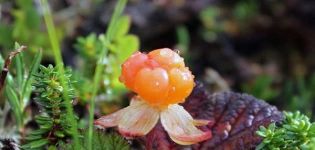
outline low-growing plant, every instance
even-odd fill
[[[274,80],[271,76],[265,75],[261,75],[257,77],[252,84],[244,84],[243,87],[243,91],[247,92],[245,93],[250,93],[254,95],[255,97],[263,99],[267,101],[273,100],[273,99],[279,95],[279,92],[273,86]]]
[[[49,67],[40,66],[40,71],[35,76],[34,90],[36,93],[36,97],[35,99],[41,108],[41,114],[35,117],[36,122],[40,128],[32,132],[26,137],[27,144],[23,145],[23,149],[35,149],[43,147],[47,145],[54,146],[62,140],[68,139],[67,137],[71,136],[71,125],[70,121],[67,116],[66,108],[65,103],[67,103],[63,97],[65,88],[61,84],[61,76],[63,76],[68,86],[68,97],[72,99],[74,98],[74,90],[72,85],[73,81],[71,81],[71,71],[67,70],[64,75],[57,72],[56,68],[51,65],[47,66]]]
[[[102,78],[100,84],[100,92],[105,93],[106,100],[110,101],[119,99],[122,94],[126,91],[124,87],[118,80],[121,71],[120,67],[124,60],[134,52],[139,49],[139,40],[137,36],[128,33],[131,23],[129,16],[118,16],[116,23],[116,27],[114,28],[111,36],[107,36],[110,33],[97,35],[93,33],[85,37],[79,37],[75,46],[83,63],[79,65],[80,70],[77,75],[76,78],[81,81],[75,86],[81,95],[91,95],[91,89],[87,90],[86,88],[82,89],[83,86],[78,85],[81,84],[88,84],[92,83],[91,78],[93,78],[94,72],[90,70],[95,70],[97,63],[102,51],[106,49],[106,56],[101,63],[104,67]],[[88,97],[83,97],[86,102]]]
[[[46,50],[45,55],[50,57],[52,53],[51,53],[49,45],[49,40],[46,32],[43,32],[41,28],[42,21],[41,16],[38,9],[36,8],[36,4],[31,0],[15,0],[14,3],[16,8],[12,10],[10,15],[13,17],[12,21],[7,21],[11,19],[5,19],[5,17],[0,18],[0,46],[5,50],[7,50],[14,46],[14,41],[18,41],[21,43],[27,43],[29,51],[25,55],[32,53],[33,54],[28,56],[35,55],[38,49],[42,48]],[[57,33],[62,33],[59,28]],[[24,60],[27,61],[29,60]]]
[[[0,47],[6,50],[16,40],[26,43],[32,49],[40,47],[44,48],[45,55],[53,56],[55,65],[39,66],[43,54],[40,50],[32,59],[24,53],[20,53],[24,46],[14,45],[17,52],[13,51],[8,57],[12,62],[11,69],[0,54],[0,66],[2,70],[0,78],[0,148],[3,141],[11,141],[13,135],[20,134],[21,149],[36,149],[103,150],[125,150],[130,149],[129,144],[123,137],[118,134],[102,130],[94,130],[96,124],[107,128],[117,126],[120,133],[126,137],[143,136],[140,141],[145,143],[148,149],[152,147],[161,149],[174,148],[183,148],[179,145],[188,145],[184,148],[194,148],[194,143],[199,143],[201,147],[218,147],[225,148],[232,144],[256,146],[260,139],[257,135],[262,138],[262,143],[255,149],[315,149],[315,123],[311,123],[308,117],[298,112],[294,113],[285,112],[283,122],[272,123],[267,127],[262,127],[254,134],[258,125],[282,120],[282,113],[272,106],[245,94],[241,94],[229,92],[212,94],[213,90],[209,90],[194,83],[194,77],[187,67],[179,54],[167,48],[161,49],[148,53],[136,53],[132,55],[140,46],[138,37],[128,33],[131,26],[131,17],[122,14],[128,0],[118,0],[106,31],[100,34],[92,33],[84,37],[79,37],[75,46],[79,56],[79,63],[74,68],[73,72],[65,66],[62,56],[59,27],[55,26],[53,17],[47,0],[41,0],[38,6],[41,10],[36,8],[35,1],[29,1],[17,0],[14,4],[17,9],[12,10],[12,21],[0,23],[0,40]],[[218,42],[220,36],[227,33],[233,34],[246,28],[247,23],[258,14],[258,3],[251,0],[240,0],[232,10],[233,15],[226,15],[225,9],[221,10],[216,6],[211,6],[199,15],[205,27],[204,38],[210,42]],[[105,116],[95,121],[95,116],[99,117],[104,108],[100,106],[101,111],[94,111],[96,102],[105,101],[120,102],[125,91],[125,87],[119,81],[119,75],[123,83],[134,92],[138,94],[126,109],[122,109],[115,114]],[[297,83],[297,94],[288,95],[289,105],[296,106],[300,109],[305,108],[307,114],[311,114],[312,95],[314,84],[302,80]],[[273,78],[268,76],[257,77],[253,85],[244,86],[245,91],[265,100],[274,99],[279,93],[272,88]],[[189,30],[181,26],[177,28],[178,46],[185,58],[190,59],[187,52],[190,46]],[[9,139],[1,137],[7,125],[6,121],[10,125],[16,122],[17,126],[12,126]],[[223,142],[217,140],[221,132],[228,133]],[[34,104],[30,100],[34,100],[40,108],[40,112],[32,111]],[[40,22],[45,22],[47,33],[42,31],[44,27]],[[121,67],[122,63],[130,56],[133,56]],[[243,139],[249,139],[248,143],[243,144]],[[112,104],[106,107],[116,108]],[[5,94],[1,98],[1,90]],[[221,142],[212,146],[211,143]],[[36,122],[29,122],[30,118]],[[141,57],[147,60],[142,62]],[[9,120],[14,116],[14,121]],[[256,110],[260,112],[256,116]],[[189,96],[192,90],[193,94]]]
[[[284,149],[291,150],[302,150],[302,149],[306,150],[315,149],[314,145],[315,135],[315,123],[310,122],[310,119],[305,115],[298,112],[284,112],[284,121],[280,124],[271,123],[267,128],[261,126],[259,130],[255,133],[263,138],[263,140],[259,146],[257,146],[257,150],[263,149],[270,150],[275,150],[279,149],[280,150]]]
[[[103,130],[94,130],[92,145],[93,145],[93,150],[129,150],[130,148],[130,147],[127,141],[121,136],[115,133],[108,133]],[[80,150],[88,150],[88,142],[83,136],[79,138],[80,142]],[[65,143],[61,143],[61,145],[59,146],[61,149],[70,150],[76,150],[74,145],[70,143],[70,144]],[[85,135],[86,135],[89,133],[85,130],[80,134]]]
[[[32,74],[36,71],[40,63],[42,56],[42,51],[38,51],[32,62],[30,67],[25,67],[27,66],[24,61],[25,58],[22,52],[27,46],[21,46],[17,43],[15,43],[15,50],[11,52],[6,60],[2,59],[0,54],[0,67],[3,68],[4,66],[4,70],[1,74],[1,79],[0,92],[4,85],[4,81],[6,81],[6,84],[4,92],[13,112],[17,124],[19,129],[23,128],[24,120],[24,111],[30,98],[32,90],[31,85],[33,79]],[[9,66],[11,63],[12,60],[15,65],[14,74],[9,73]]]
[[[304,77],[300,77],[294,80],[291,80],[287,81],[284,87],[283,93],[283,98],[287,100],[289,102],[284,105],[285,109],[290,111],[297,110],[298,110],[314,119],[313,110],[315,95],[313,91],[315,90],[315,75],[313,74],[308,78]]]

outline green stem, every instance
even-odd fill
[[[48,5],[47,0],[41,0],[41,6],[43,9],[44,14],[44,18],[48,32],[49,37],[53,52],[56,65],[58,71],[61,76],[61,83],[64,88],[63,98],[65,99],[66,103],[67,113],[71,123],[72,123],[71,128],[72,134],[73,134],[75,149],[80,149],[79,147],[78,136],[77,125],[77,121],[76,121],[73,113],[73,109],[71,103],[71,101],[68,95],[68,86],[65,81],[64,75],[65,73],[64,66],[61,53],[60,44],[56,34],[56,32],[51,13]]]
[[[94,111],[95,105],[95,100],[99,87],[101,79],[101,75],[103,71],[104,65],[103,61],[106,59],[107,54],[108,50],[106,45],[111,42],[112,38],[113,38],[113,34],[116,28],[116,24],[118,19],[121,15],[127,2],[127,0],[119,0],[116,6],[108,27],[106,33],[106,41],[105,46],[104,46],[99,59],[97,63],[93,80],[93,87],[92,95],[90,103],[89,120],[88,140],[88,146],[89,150],[92,150],[93,146],[92,144],[93,132]]]

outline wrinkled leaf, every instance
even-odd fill
[[[210,94],[201,84],[197,84],[193,92],[183,105],[188,112],[196,119],[204,119],[211,120],[211,123],[207,126],[201,127],[202,131],[211,130],[213,135],[212,139],[190,146],[180,146],[171,141],[166,133],[159,123],[145,138],[146,149],[191,149],[229,149],[227,150],[251,149],[255,148],[262,140],[256,133],[260,125],[267,126],[273,122],[277,122],[282,120],[282,113],[278,111],[276,107],[272,106],[261,100],[255,98],[246,94],[242,94],[231,92],[226,92]]]

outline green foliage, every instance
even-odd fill
[[[104,131],[98,130],[94,130],[92,145],[93,145],[93,150],[128,150],[130,149],[129,145],[125,139],[119,135],[114,133],[105,133]],[[88,144],[86,139],[82,137],[81,139],[80,137],[80,150],[88,150]],[[60,145],[61,150],[62,149],[71,150],[76,150],[73,144],[66,144],[64,143]],[[88,133],[84,131],[82,134],[84,135]]]
[[[48,145],[54,145],[60,141],[65,139],[71,135],[71,120],[69,120],[68,114],[66,110],[66,105],[67,101],[64,100],[65,88],[61,84],[61,76],[63,76],[68,86],[67,93],[69,98],[74,98],[74,90],[72,86],[71,75],[71,70],[66,70],[65,74],[60,74],[54,66],[50,65],[48,67],[40,66],[40,70],[38,74],[35,75],[35,81],[36,81],[33,85],[37,94],[35,99],[37,103],[41,106],[42,112],[41,114],[36,116],[35,119],[40,128],[35,131],[31,132],[26,139],[28,141],[27,144],[23,145],[23,149],[36,149]]]
[[[202,22],[204,27],[205,27],[202,32],[202,35],[205,40],[211,42],[216,40],[217,38],[217,34],[224,31],[224,23],[222,20],[222,18],[220,8],[213,6],[214,7],[209,7],[201,12],[200,14],[200,18]]]
[[[312,111],[312,106],[314,105],[315,93],[314,94],[315,88],[315,76],[314,74],[308,79],[304,77],[300,77],[296,80],[287,81],[286,85],[284,87],[283,93],[284,99],[285,99],[289,102],[285,104],[285,109],[288,110],[298,110],[314,118]]]
[[[86,37],[79,37],[77,40],[77,44],[76,42],[75,47],[77,50],[79,55],[86,60],[92,60],[96,61],[97,60],[97,56],[100,54],[101,48],[101,44],[97,37],[97,36],[94,32]]]
[[[279,95],[279,92],[275,89],[273,87],[273,77],[265,75],[260,75],[262,76],[258,76],[254,81],[253,84],[247,84],[243,85],[243,91],[244,91],[253,95],[258,98],[260,98],[268,101],[274,98]]]
[[[108,65],[110,61],[111,60],[107,58],[114,58],[109,56],[109,50],[113,51],[112,49],[107,46],[110,46],[113,41],[123,34],[117,34],[120,33],[126,33],[123,25],[119,25],[119,23],[121,23],[125,21],[125,20],[121,18],[122,16],[123,11],[127,3],[127,0],[119,0],[116,5],[107,29],[106,34],[107,35],[100,36],[100,40],[103,41],[102,43],[103,48],[98,58],[93,79],[91,99],[90,103],[89,124],[88,141],[89,149],[93,149],[92,141],[93,133],[94,110],[95,106],[95,102],[96,96],[99,90],[100,83],[102,80],[102,74],[104,70],[104,66]],[[118,76],[116,71],[112,69],[108,68],[105,69],[108,71],[112,71],[114,73],[108,74],[105,73],[105,77]],[[119,84],[117,77],[113,81],[117,80],[116,81],[111,83],[117,83],[118,86]],[[111,84],[107,82],[103,82],[103,83],[107,83],[107,86]],[[124,58],[117,58],[117,60],[121,60]],[[122,27],[122,29],[121,30],[116,27]]]
[[[264,126],[261,126],[259,130],[256,132],[259,136],[263,137],[263,141],[262,142],[256,149],[258,150],[262,149],[271,150],[278,150],[282,149],[291,150],[297,150],[302,149],[304,150],[315,149],[313,141],[315,141],[315,123],[311,123],[308,117],[304,115],[299,112],[292,113],[290,112],[284,112],[285,117],[283,122],[278,127],[275,123],[271,123],[266,129]]]
[[[23,55],[23,53],[18,54],[14,59],[15,66],[15,70],[12,70],[16,73],[15,74],[11,74],[9,73],[6,80],[5,93],[5,94],[13,112],[19,128],[20,128],[24,125],[23,113],[26,106],[29,101],[31,93],[31,84],[33,80],[32,74],[36,71],[40,63],[42,56],[42,51],[39,51],[34,58],[30,66],[31,67],[25,67],[28,66],[24,63],[26,62],[23,60],[27,58]],[[15,43],[15,50],[19,49],[22,47],[17,43]],[[3,66],[3,60],[0,60],[0,66]]]
[[[57,35],[57,30],[54,24],[52,14],[49,7],[47,0],[41,0],[40,2],[43,13],[44,18],[46,27],[48,32],[49,39],[53,53],[55,62],[57,66],[57,71],[59,75],[59,79],[61,87],[63,88],[62,92],[64,93],[61,95],[64,100],[64,106],[66,107],[66,111],[67,119],[69,119],[69,123],[71,132],[73,135],[73,140],[75,144],[75,146],[78,145],[78,140],[77,121],[74,114],[72,105],[71,104],[71,97],[72,87],[68,80],[70,80],[65,70],[61,52],[60,39]]]
[[[180,54],[184,56],[185,58],[186,59],[184,60],[189,59],[188,54],[189,47],[190,43],[190,37],[188,29],[184,26],[183,25],[178,27],[177,28],[176,30],[178,43],[176,47],[180,50]]]
[[[239,23],[243,23],[244,25],[250,21],[256,14],[257,16],[258,10],[258,2],[254,0],[243,0],[239,2],[238,2],[235,7],[233,11],[233,14],[235,18],[236,18]]]
[[[94,73],[90,70],[95,70],[96,65],[99,58],[101,54],[104,49],[108,50],[106,56],[101,63],[104,67],[102,78],[101,88],[100,93],[105,91],[107,100],[118,99],[121,94],[125,92],[125,88],[118,80],[121,70],[121,64],[134,52],[139,49],[139,40],[137,36],[129,34],[128,33],[130,26],[131,26],[130,17],[126,16],[118,16],[117,21],[115,28],[112,28],[111,39],[106,34],[100,34],[97,38],[97,35],[93,33],[85,37],[79,37],[75,46],[81,57],[84,61],[80,66],[80,70],[75,77],[79,82],[75,86],[78,91],[79,91],[79,95],[83,95],[82,100],[87,101],[92,92],[91,88],[89,89],[83,88],[82,84],[91,84],[92,80],[88,80],[93,77]]]
[[[13,45],[14,41],[18,41],[22,43],[27,43],[29,48],[31,52],[36,53],[39,48],[44,48],[48,50],[49,46],[49,42],[48,37],[46,32],[42,32],[41,29],[41,23],[40,14],[36,8],[33,1],[31,0],[16,0],[15,2],[17,9],[13,9],[11,12],[13,17],[14,22],[10,22],[0,21],[0,46],[1,46],[6,49],[10,49]],[[50,53],[45,53],[46,55]]]
[[[202,21],[204,28],[201,33],[204,39],[209,42],[215,42],[213,41],[221,42],[218,38],[219,34],[229,35],[229,34],[233,35],[238,32],[245,32],[249,30],[249,26],[251,25],[251,21],[255,20],[259,13],[259,1],[251,0],[240,0],[231,5],[212,5],[200,12],[200,20]]]

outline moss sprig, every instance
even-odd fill
[[[36,94],[35,100],[41,107],[41,114],[36,116],[35,119],[40,128],[32,132],[26,137],[27,143],[22,147],[25,149],[35,149],[43,147],[47,145],[54,146],[61,141],[67,139],[67,137],[71,136],[71,125],[70,121],[67,116],[66,106],[63,94],[64,94],[64,89],[60,82],[61,75],[58,73],[57,69],[51,65],[47,66],[49,67],[40,66],[40,70],[38,74],[35,75],[34,91],[37,95]],[[66,70],[64,77],[68,86],[68,97],[72,99],[74,98],[74,90],[72,86],[73,82],[71,80],[71,70]]]
[[[270,124],[267,128],[261,126],[259,130],[256,132],[259,136],[263,137],[263,141],[261,143],[256,149],[259,150],[263,149],[270,150],[278,150],[282,149],[291,150],[311,150],[315,149],[315,145],[313,143],[315,140],[315,122],[311,123],[309,118],[305,115],[298,112],[284,112],[285,120],[278,126],[274,123]]]

